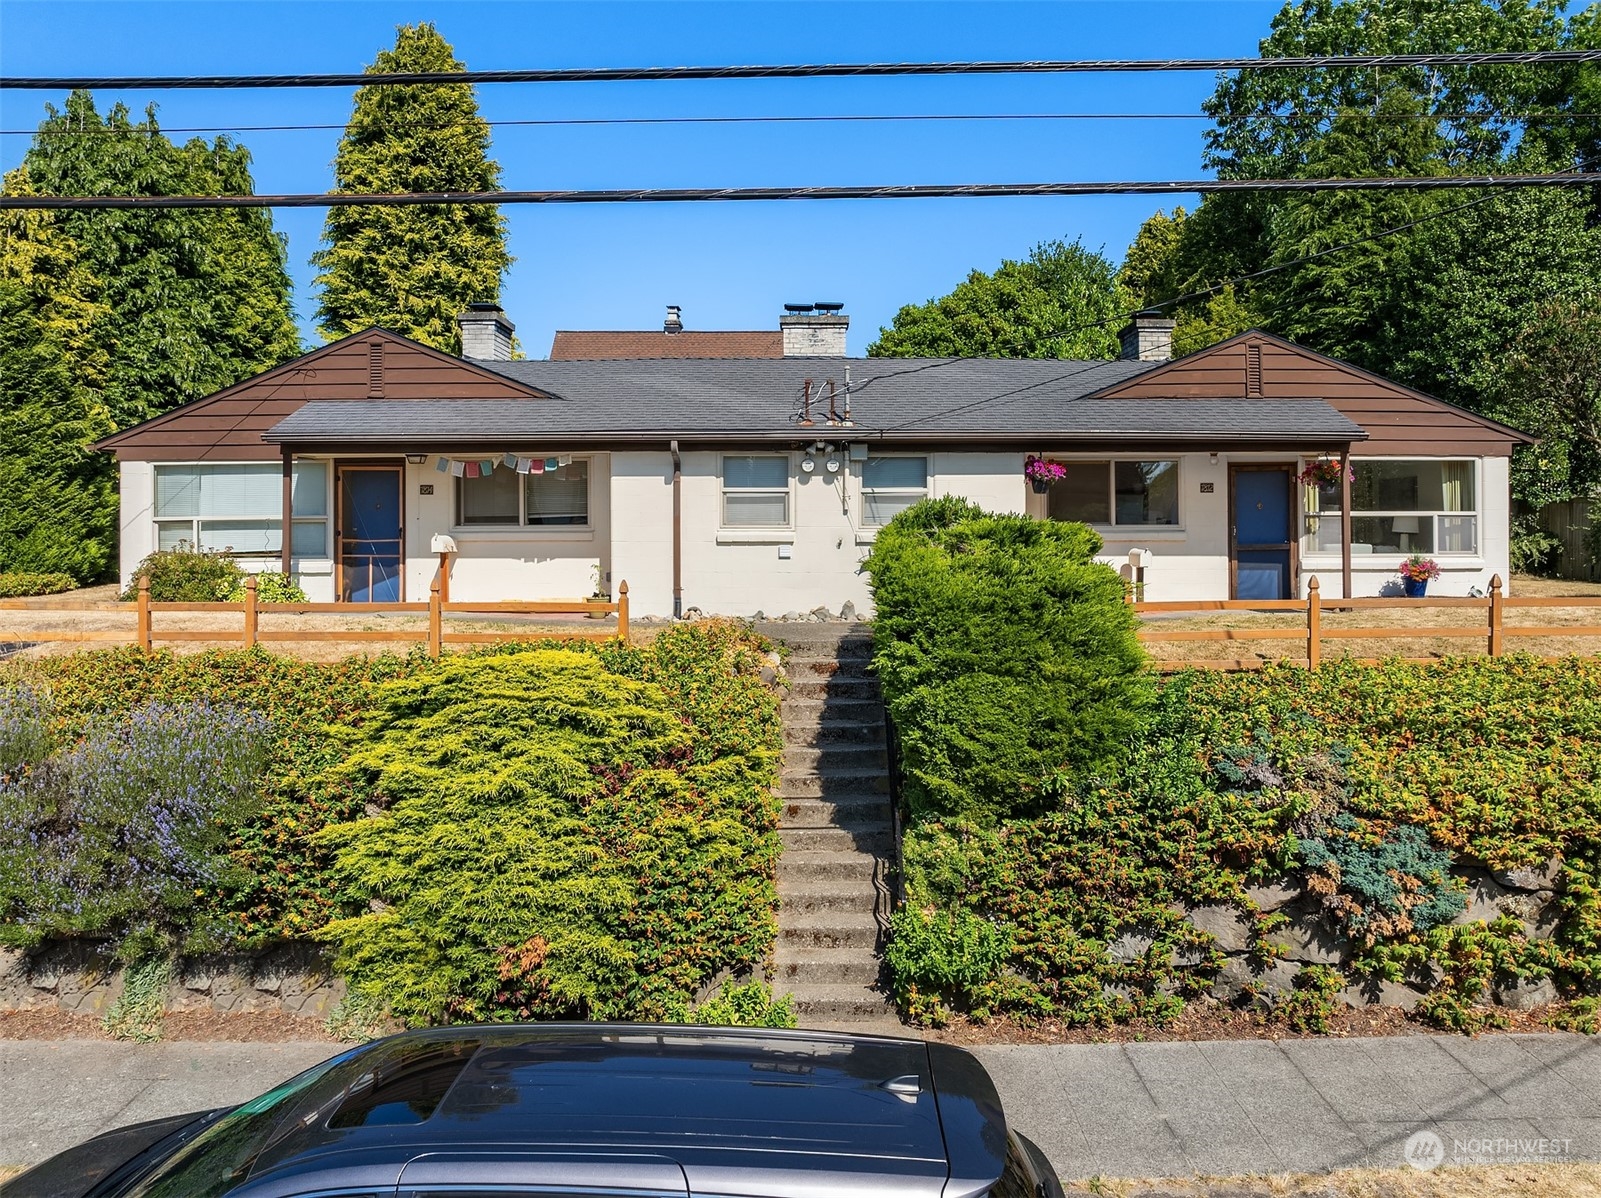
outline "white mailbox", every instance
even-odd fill
[[[434,534],[431,539],[431,552],[437,554],[454,553],[458,551],[456,542],[452,536],[445,534]]]

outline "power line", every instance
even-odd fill
[[[1030,346],[1128,320],[1140,312],[1170,308],[1176,305],[1215,294],[1236,284],[1248,282],[1358,246],[1380,240],[1488,202],[1494,195],[1484,195],[1305,255],[1224,280],[1207,287],[1141,306],[1137,309],[1023,338],[1020,345]],[[877,382],[966,362],[986,359],[958,356],[871,377],[852,387],[851,394],[858,395]],[[887,426],[875,430],[881,433],[941,419],[1006,399],[1017,392],[1010,391],[928,414],[906,424]],[[1029,386],[1043,386],[1062,381],[1079,371]],[[1095,361],[1084,368],[1100,364]]]
[[[1214,119],[1205,113],[1072,112],[1066,113],[936,114],[870,114],[608,118],[567,118],[482,120],[483,125],[496,128],[530,127],[649,126],[842,123],[1041,121],[1131,121],[1135,120],[1208,121]],[[97,125],[83,128],[57,127],[0,130],[0,136],[33,136],[44,132],[53,136],[174,134],[344,131],[349,122],[330,123],[188,126],[147,128]],[[1479,121],[1536,122],[1601,119],[1601,114],[1552,110],[1526,113],[1467,112],[1441,113],[1384,113],[1368,115],[1382,121]],[[1330,119],[1334,114],[1294,111],[1245,114],[1250,120]],[[431,124],[407,124],[407,130],[438,130],[463,128],[467,121]]]
[[[1378,191],[1601,185],[1601,171],[1497,175],[1425,176],[1354,178],[1021,183],[1013,184],[853,185],[797,187],[672,188],[351,194],[327,193],[204,196],[87,196],[16,195],[0,197],[0,210],[307,208],[535,204],[706,202],[754,201],[1028,197],[1243,192],[1300,192],[1362,190]]]
[[[1601,50],[1546,50],[1540,51],[1419,54],[1133,60],[1103,59],[1014,61],[650,67],[646,68],[557,68],[491,71],[338,73],[274,75],[0,77],[0,88],[26,90],[117,89],[207,89],[345,87],[379,85],[675,81],[785,78],[1136,72],[1170,72],[1454,66],[1553,65],[1601,62]]]

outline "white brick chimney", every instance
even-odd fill
[[[1146,310],[1134,314],[1129,324],[1123,328],[1120,334],[1121,347],[1120,358],[1126,360],[1151,361],[1166,361],[1172,358],[1172,340],[1176,321],[1154,310]]]
[[[784,357],[844,357],[846,353],[846,337],[850,318],[842,313],[843,304],[835,302],[821,302],[813,304],[794,303],[785,305],[786,313],[779,319]]]
[[[513,332],[515,327],[497,303],[481,302],[468,304],[466,311],[458,316],[463,358],[490,361],[512,361]]]

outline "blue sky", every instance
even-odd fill
[[[564,4],[427,0],[333,3],[175,2],[163,3],[0,0],[0,68],[8,75],[340,72],[360,69],[393,40],[395,25],[432,19],[470,68],[869,61],[1254,55],[1280,0],[1122,0],[1044,3],[837,3],[821,0]],[[658,328],[667,303],[683,306],[686,328],[773,328],[784,301],[842,300],[852,318],[850,352],[859,354],[901,305],[947,292],[973,267],[988,269],[1048,238],[1080,239],[1117,261],[1155,202],[1150,196],[507,208],[513,264],[501,297],[529,356],[545,356],[555,328]],[[497,127],[493,149],[509,189],[971,182],[1197,177],[1205,121],[1011,121],[633,126]],[[826,114],[1195,113],[1215,82],[1207,73],[484,86],[480,106],[488,120]],[[349,116],[350,89],[98,94],[96,102],[158,103],[163,127],[341,123]],[[258,192],[325,191],[339,134],[336,130],[239,133],[252,152]],[[292,209],[275,214],[288,239],[299,318],[314,346],[311,255],[321,234],[322,212]],[[57,94],[0,93],[0,128],[31,129]],[[28,137],[0,136],[0,163],[8,170],[22,158]]]

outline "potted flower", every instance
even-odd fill
[[[1405,596],[1411,598],[1420,598],[1425,596],[1428,582],[1440,576],[1440,568],[1435,561],[1420,554],[1412,554],[1399,568]]]
[[[1296,477],[1297,482],[1306,485],[1322,487],[1339,483],[1343,474],[1354,482],[1354,469],[1337,457],[1309,462],[1306,466]]]
[[[1065,477],[1067,468],[1061,463],[1031,455],[1025,460],[1024,473],[1030,482],[1035,493],[1045,494],[1052,485]]]

